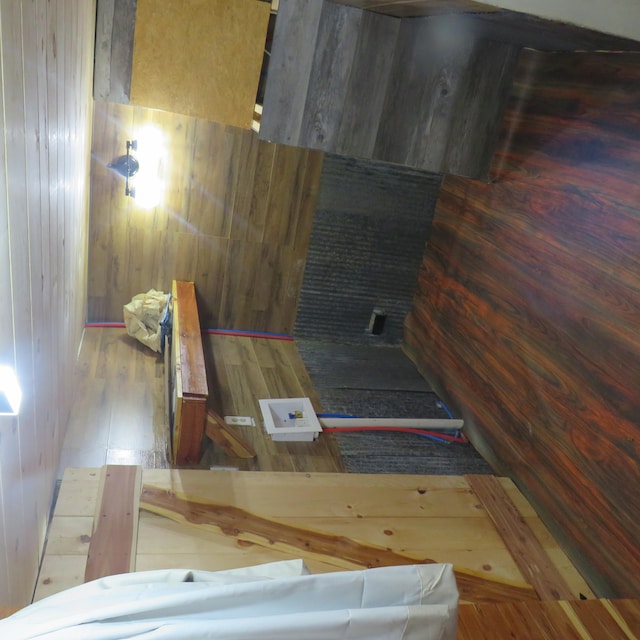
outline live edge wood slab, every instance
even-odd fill
[[[207,380],[197,303],[194,282],[174,281],[172,287],[173,320],[172,333],[170,377],[170,390],[173,462],[177,465],[197,464],[200,460],[202,440],[205,429],[208,392]]]
[[[142,477],[134,571],[168,568],[196,568],[213,571],[301,557],[313,573],[410,563],[447,562],[453,563],[463,601],[479,603],[537,601],[541,596],[523,574],[467,480],[462,477],[310,473],[214,471],[187,469],[144,469]],[[64,474],[36,592],[36,600],[84,581],[88,556],[94,555],[94,514],[104,512],[101,469],[67,469]],[[570,589],[572,599],[593,594],[558,547],[526,501],[509,480],[496,479]],[[131,492],[128,506],[120,510],[120,517],[135,509]],[[130,471],[123,467],[114,471],[130,477]]]

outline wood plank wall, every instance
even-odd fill
[[[255,133],[177,114],[124,105],[95,102],[93,145],[88,319],[92,321],[122,321],[122,306],[136,294],[152,288],[170,292],[172,278],[195,282],[203,328],[217,327],[288,333],[292,332],[309,239],[323,159],[322,153],[280,146],[257,140]],[[124,180],[106,165],[125,151],[125,140],[132,138],[148,123],[163,132],[169,154],[165,171],[166,195],[163,203],[150,211],[138,207],[136,201],[124,196]]]
[[[522,57],[503,130],[503,145],[495,158],[492,185],[449,177],[444,181],[419,281],[414,307],[406,323],[405,338],[409,349],[435,386],[465,420],[465,429],[477,447],[503,472],[513,477],[568,546],[574,559],[587,573],[601,596],[637,596],[640,591],[639,473],[640,457],[640,334],[637,327],[640,308],[640,186],[640,54],[548,54],[526,51]]]
[[[132,62],[137,0],[97,0],[96,31],[93,89],[94,99],[98,100],[128,104],[131,85]]]
[[[19,417],[0,417],[0,604],[18,606],[28,603],[32,596],[52,498],[62,442],[73,389],[73,372],[85,319],[88,221],[88,160],[91,126],[91,90],[96,2],[84,0],[52,0],[48,2],[0,0],[2,74],[1,91],[0,178],[0,363],[15,366],[24,394]]]
[[[279,8],[269,66],[260,131],[260,138],[344,155],[400,164],[437,173],[449,173],[486,179],[491,157],[495,148],[503,108],[520,46],[482,39],[473,25],[454,26],[446,17],[400,19],[331,2],[283,2]]]

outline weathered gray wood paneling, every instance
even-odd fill
[[[98,0],[97,5],[96,43],[94,69],[94,99],[104,101],[128,104],[130,91],[134,36],[137,0]]]
[[[357,44],[357,37],[363,13],[357,9],[346,8],[332,3],[324,3],[317,36],[315,53],[311,70],[310,79],[322,78],[321,82],[311,81],[308,87],[299,140],[299,145],[314,148],[335,148],[341,115],[346,96]]]
[[[283,0],[277,21],[260,133],[262,138],[288,144],[400,164],[437,173],[449,171],[472,177],[485,178],[506,91],[518,46],[481,43],[467,25],[459,30],[447,15],[403,20],[329,2],[310,4]],[[472,91],[463,86],[473,76]],[[484,57],[484,48],[499,53]]]
[[[274,37],[274,40],[282,45],[272,49],[269,65],[269,80],[265,89],[265,104],[270,106],[263,113],[261,121],[262,139],[277,141],[283,144],[296,144],[300,134],[305,103],[316,46],[316,39],[323,7],[323,3],[313,0],[295,0],[295,2],[280,2]]]

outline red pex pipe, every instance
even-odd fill
[[[375,431],[386,431],[412,433],[420,435],[427,435],[436,438],[453,442],[464,443],[468,441],[463,437],[453,436],[439,432],[434,432],[418,429],[406,427],[383,427],[373,426],[369,427],[365,426],[359,427],[323,427],[323,431],[349,432],[366,431],[372,432]]]

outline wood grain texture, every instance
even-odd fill
[[[73,380],[76,387],[76,396],[72,404],[65,436],[59,473],[60,479],[66,467],[97,466],[115,462],[165,468],[169,463],[169,423],[166,413],[163,360],[159,355],[126,334],[126,329],[90,327],[86,329]]]
[[[171,445],[174,465],[199,464],[206,421],[206,406],[208,398],[208,388],[197,301],[194,283],[174,280],[172,284],[172,334],[170,371],[165,373],[171,381]]]
[[[267,398],[310,397],[316,409],[321,410],[317,396],[301,358],[293,341],[208,334],[203,337],[206,360],[210,378],[210,388],[214,391],[209,406],[219,415],[248,416],[253,418],[256,427],[237,427],[237,432],[251,447],[256,454],[255,458],[241,458],[230,456],[220,447],[212,446],[204,453],[203,464],[248,470],[295,471],[312,471],[335,472],[344,470],[338,449],[331,434],[324,434],[314,442],[273,442],[263,428],[263,419],[258,400]]]
[[[466,23],[459,29],[445,17],[413,18],[404,20],[326,1],[313,3],[284,2],[278,15],[260,130],[261,138],[278,142],[404,165],[437,173],[450,172],[484,179],[494,147],[504,99],[519,49],[518,45],[486,42]],[[293,49],[302,51],[303,65],[290,53]]]
[[[108,465],[102,468],[101,484],[97,502],[99,506],[96,512],[88,553],[84,579],[87,582],[109,576],[135,571],[135,562],[138,527],[138,515],[142,475],[140,466],[122,465]]]
[[[358,544],[390,550],[401,555],[452,563],[480,580],[476,584],[501,583],[531,592],[487,515],[462,477],[431,476],[261,472],[255,473],[224,471],[144,469],[144,483],[170,496],[186,496],[197,503],[214,503],[235,508],[268,522],[287,525],[295,530],[313,529],[335,539],[351,540],[351,550],[358,549]],[[292,558],[303,557],[313,573],[345,569],[345,559],[304,553],[304,548],[293,547],[287,552],[282,545],[250,540],[243,534],[223,534],[212,526],[181,523],[146,512],[140,512],[136,570],[171,568],[198,567],[204,570],[219,570]],[[97,508],[100,485],[100,469],[66,469],[51,527],[50,541],[39,578],[36,599],[82,583],[94,514]],[[522,495],[507,478],[499,481],[550,554],[558,547]],[[593,596],[569,562],[557,565],[575,592]],[[251,517],[239,524],[252,524]]]
[[[489,5],[468,0],[330,0],[338,3],[400,18],[433,17],[443,16],[450,27],[454,25],[461,29],[469,30],[483,39],[546,51],[638,51],[638,44],[637,40],[613,35],[596,30],[602,26],[591,20],[592,28],[585,28],[571,23],[581,21],[573,16],[568,20],[557,20],[541,18],[531,14],[518,11],[504,10],[497,6]]]
[[[637,118],[640,58],[637,54],[545,54],[526,52],[522,60],[503,127],[501,149],[494,160],[492,185],[448,177],[443,184],[413,309],[404,328],[409,351],[441,394],[465,420],[465,431],[484,455],[517,480],[601,596],[635,596],[640,588],[640,540],[636,523],[640,505],[636,489],[640,456],[637,425],[640,349],[636,321],[640,306],[637,261],[640,245],[637,174],[640,167],[640,128]]]
[[[509,640],[516,637],[520,640],[532,640],[542,638],[565,638],[569,640],[584,640],[588,638],[607,638],[623,640],[634,640],[640,637],[640,628],[637,623],[640,610],[640,600],[591,600],[570,602],[544,602],[508,603],[492,605],[477,604],[460,606],[458,612],[458,640]],[[618,607],[625,611],[621,616],[617,611]]]
[[[195,282],[202,326],[288,333],[292,332],[323,161],[321,153],[282,147],[259,141],[254,133],[174,114],[123,105],[95,103],[93,146],[88,318],[92,321],[122,321],[122,308],[133,296],[150,288],[168,292],[173,279]],[[133,199],[125,197],[123,179],[105,166],[123,152],[125,139],[136,138],[146,126],[153,126],[164,136],[166,156],[163,166],[166,191],[163,203],[148,211],[139,207]]]
[[[87,327],[74,380],[77,392],[71,411],[60,467],[61,473],[66,467],[101,466],[107,463],[139,464],[145,468],[167,468],[171,457],[167,450],[170,437],[165,402],[164,362],[160,356],[126,334],[125,329]],[[313,471],[336,472],[344,470],[333,437],[328,435],[312,443],[272,443],[262,428],[257,398],[310,396],[317,410],[322,410],[294,341],[203,334],[203,344],[210,394],[208,407],[221,415],[248,415],[254,417],[257,427],[238,427],[237,432],[258,454],[255,460],[227,456],[219,447],[206,448],[202,464],[257,470]]]
[[[31,600],[44,540],[66,421],[74,392],[73,369],[81,341],[86,308],[86,251],[88,232],[87,208],[89,195],[88,164],[91,124],[91,89],[95,16],[95,1],[55,0],[48,2],[0,2],[2,73],[0,123],[0,162],[4,168],[0,182],[0,361],[16,368],[24,396],[19,417],[0,417],[0,601],[5,605],[25,605]]]
[[[142,509],[199,527],[212,527],[224,535],[233,537],[243,542],[306,555],[338,563],[345,568],[361,567],[366,568],[435,562],[421,557],[414,557],[380,546],[358,541],[346,536],[336,536],[308,527],[294,526],[255,515],[231,505],[223,505],[202,501],[196,501],[187,496],[183,496],[145,485],[143,489],[140,505]],[[519,601],[536,598],[530,589],[483,578],[459,568],[456,572],[456,581],[462,600],[485,602]]]
[[[172,287],[174,316],[178,317],[178,331],[174,338],[178,340],[180,347],[180,370],[182,381],[181,387],[184,395],[208,397],[207,377],[203,353],[200,323],[195,288],[192,282],[175,281]]]
[[[248,458],[254,458],[256,454],[255,450],[251,444],[235,430],[224,422],[223,418],[211,410],[208,410],[205,431],[208,438],[216,445],[224,450],[226,454],[231,457]]]
[[[521,516],[495,476],[466,475],[465,478],[487,512],[523,574],[534,588],[541,600],[565,600],[574,598],[571,590],[549,558],[540,542]]]
[[[137,0],[131,84],[131,103],[143,106],[205,119],[247,129],[251,126],[265,44],[270,8],[268,4],[257,0],[236,0],[232,3],[222,0],[165,0],[161,5],[152,0]]]

